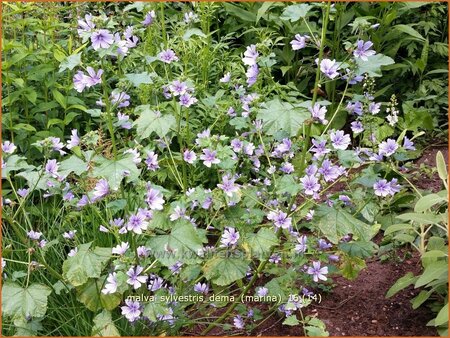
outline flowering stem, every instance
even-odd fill
[[[321,135],[322,136],[324,135],[332,123],[340,109],[340,107],[341,107],[347,91],[349,83],[349,79],[348,77],[346,84],[346,86],[343,93],[340,101],[333,115],[328,123],[325,128]]]
[[[273,247],[267,259],[261,261],[251,280],[250,281],[241,293],[238,298],[239,299],[246,295],[258,278],[260,273],[264,269],[275,249],[275,247]],[[209,332],[216,326],[226,319],[230,313],[234,310],[237,305],[241,303],[237,302],[234,302],[223,315],[222,315],[212,323],[204,330],[201,333],[201,335],[205,335]],[[277,237],[279,238],[281,234],[281,227],[277,232]]]

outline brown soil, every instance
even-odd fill
[[[426,168],[431,169],[436,167],[436,155],[440,150],[444,156],[448,168],[448,146],[441,146],[439,147],[433,147],[425,150],[420,158],[414,162],[416,168],[411,173],[413,174],[412,181],[419,189],[423,190],[427,190],[432,192],[436,192],[440,191],[443,187],[442,182],[437,172],[434,172],[433,174],[425,172],[421,170],[421,166]]]

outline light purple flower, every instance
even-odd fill
[[[72,248],[68,254],[68,257],[72,257],[76,255],[78,251],[78,248],[74,248],[73,250]]]
[[[99,199],[104,197],[109,194],[109,185],[106,179],[100,179],[97,183],[94,189],[93,195],[93,199],[91,200],[95,201]]]
[[[92,15],[90,14],[86,14],[85,17],[85,21],[81,20],[83,19],[78,19],[78,30],[77,30],[79,35],[83,35],[81,34],[85,32],[90,32],[95,28],[95,24],[92,21]]]
[[[73,77],[73,81],[74,89],[80,93],[85,89],[87,85],[86,76],[82,71],[78,71]]]
[[[2,152],[7,154],[11,154],[14,153],[17,148],[13,143],[9,141],[5,141],[2,145]]]
[[[243,318],[239,315],[238,315],[234,317],[233,320],[234,327],[238,329],[244,329],[245,325]]]
[[[117,277],[117,273],[115,272],[111,273],[110,273],[107,278],[107,282],[104,286],[104,289],[103,289],[100,291],[104,294],[113,294],[117,292],[118,282]]]
[[[357,101],[355,102],[349,102],[346,107],[346,110],[351,114],[355,114],[359,116],[361,116],[363,113],[363,106],[361,102]]]
[[[143,276],[139,275],[144,271],[143,267],[139,266],[134,267],[136,268],[131,267],[127,272],[127,276],[128,274],[129,278],[127,281],[128,284],[132,285],[134,289],[138,289],[141,285],[146,283],[147,281],[148,276],[144,275]]]
[[[328,249],[332,247],[332,244],[328,243],[327,241],[323,239],[319,239],[318,242],[318,247],[320,250],[324,250]]]
[[[295,245],[295,250],[297,253],[302,253],[306,252],[307,248],[307,236],[305,235],[303,235],[299,237],[298,236],[297,241],[300,243]]]
[[[35,240],[39,240],[42,235],[42,233],[40,232],[36,232],[33,230],[29,230],[31,231],[27,232],[27,235],[30,239]]]
[[[183,154],[183,158],[187,163],[192,164],[196,161],[197,157],[194,151],[193,151],[186,149]]]
[[[180,105],[184,106],[185,107],[189,107],[194,104],[198,102],[198,101],[195,97],[188,93],[186,93],[181,95],[179,101]]]
[[[25,198],[28,194],[30,190],[29,188],[21,188],[23,189],[19,189],[18,188],[17,193],[20,197]]]
[[[281,171],[287,174],[290,174],[294,172],[295,170],[294,166],[290,163],[289,162],[284,162],[280,168]]]
[[[275,227],[278,228],[289,229],[292,225],[292,219],[284,212],[280,210],[275,210],[277,211],[270,211],[267,215],[267,219],[273,221]]]
[[[66,146],[68,149],[72,149],[74,147],[78,146],[80,142],[80,138],[79,138],[77,129],[72,129],[71,133],[71,137]]]
[[[148,290],[152,291],[156,291],[162,288],[163,287],[164,279],[156,275],[152,274],[149,279],[148,284]]]
[[[314,153],[314,157],[315,159],[319,159],[331,151],[330,149],[326,148],[326,140],[318,141],[314,139],[312,139],[312,142],[313,146],[310,151]]]
[[[181,218],[185,218],[186,214],[186,209],[179,206],[176,206],[174,209],[173,213],[170,216],[170,220],[173,221],[177,220]]]
[[[373,45],[372,41],[368,41],[364,42],[363,40],[358,40],[357,43],[357,47],[354,51],[353,53],[355,57],[355,58],[359,58],[364,61],[368,61],[368,57],[376,54],[376,52],[370,49]]]
[[[328,109],[324,106],[321,107],[320,104],[316,103],[315,104],[312,108],[310,106],[309,110],[311,113],[313,119],[318,121],[322,123],[323,124],[327,124],[328,122],[325,118],[327,110]]]
[[[351,141],[350,142],[350,137],[348,134],[344,134],[344,131],[340,130],[333,132],[330,133],[330,139],[332,143],[332,145],[335,149],[346,150],[349,145]]]
[[[109,48],[114,42],[114,37],[109,31],[104,29],[100,29],[100,30],[94,32],[91,36],[92,48],[93,46],[94,50],[98,50],[100,48]]]
[[[152,186],[148,185],[147,190],[146,199],[145,199],[150,209],[155,210],[163,210],[163,206],[164,202],[165,202],[161,193],[159,190],[151,188],[151,187]]]
[[[57,160],[53,159],[52,160],[48,160],[46,165],[45,168],[45,172],[53,177],[57,177],[58,175],[58,170],[59,166],[58,165]]]
[[[257,64],[253,64],[248,68],[246,74],[247,80],[247,84],[250,88],[257,80],[257,78],[259,73],[259,69]]]
[[[296,34],[294,40],[293,39],[290,43],[292,47],[293,51],[298,50],[305,48],[307,40],[310,38],[307,34],[303,36],[299,34]]]
[[[374,191],[375,195],[385,197],[391,194],[391,189],[390,185],[386,179],[383,179],[376,181],[373,186]]]
[[[178,96],[187,93],[188,89],[188,87],[186,83],[178,80],[174,80],[169,86],[169,90],[170,90],[173,96]]]
[[[336,60],[324,59],[323,59],[320,64],[320,69],[322,73],[326,76],[331,79],[333,79],[338,76],[339,76],[339,73],[337,71],[339,67],[336,63]]]
[[[116,247],[112,248],[112,254],[124,255],[129,248],[129,243],[127,242],[122,242],[122,243],[117,245]]]
[[[130,299],[125,299],[125,303],[126,305],[121,307],[122,313],[126,318],[129,322],[133,322],[137,320],[140,316],[141,313],[140,308],[140,304],[138,301],[134,301]]]
[[[227,72],[219,81],[219,82],[224,83],[228,83],[230,81],[231,77],[231,73],[229,72]]]
[[[222,178],[222,182],[221,184],[217,184],[218,187],[224,191],[227,196],[232,197],[234,193],[239,191],[239,187],[234,183],[236,181],[229,175],[224,175]]]
[[[353,121],[351,124],[351,128],[354,134],[356,134],[360,133],[364,131],[364,129],[363,125],[361,121]]]
[[[63,238],[69,239],[73,239],[74,238],[77,231],[78,230],[70,230],[70,231],[63,233]]]
[[[312,267],[308,267],[307,272],[308,274],[313,275],[313,278],[314,282],[318,282],[320,280],[318,279],[325,281],[327,280],[327,277],[324,275],[328,274],[328,267],[321,267],[321,265],[320,261],[314,261]]]
[[[253,45],[253,44],[247,47],[246,46],[246,50],[244,53],[244,57],[242,60],[244,64],[249,66],[256,65],[256,60],[259,55],[259,54],[256,49],[256,45]]]
[[[404,137],[403,148],[406,150],[416,150],[416,149],[413,142],[406,136]]]
[[[263,297],[267,295],[269,290],[265,287],[259,287],[257,291],[257,295],[260,297]]]
[[[198,293],[208,294],[209,288],[208,284],[199,282],[194,285],[194,291]]]
[[[318,183],[318,179],[314,176],[305,176],[300,179],[303,185],[303,189],[305,190],[305,194],[308,195],[313,195],[320,190],[320,184]]]
[[[336,180],[339,176],[343,173],[338,166],[334,166],[330,160],[326,159],[325,159],[322,164],[321,168],[317,171],[321,174],[322,174],[325,181],[328,182]]]
[[[144,19],[141,23],[144,27],[151,25],[156,17],[155,11],[154,10],[147,12],[147,13]]]
[[[177,261],[174,265],[170,266],[169,265],[169,270],[171,271],[173,275],[179,274],[181,270],[181,268],[183,264],[182,262]]]
[[[144,257],[144,258],[149,256],[150,254],[149,248],[148,250],[145,246],[140,246],[136,248],[136,251],[139,257]]]
[[[396,141],[390,138],[385,141],[381,142],[381,143],[379,146],[379,154],[384,156],[388,157],[394,154],[398,148],[398,145]]]
[[[86,69],[89,75],[85,77],[86,85],[88,87],[90,87],[101,83],[102,81],[101,77],[103,73],[103,71],[104,70],[100,69],[96,72],[93,68],[88,66]]]
[[[145,161],[145,162],[147,165],[147,169],[152,171],[156,171],[156,169],[160,168],[160,167],[158,163],[158,155],[156,154],[152,151],[147,151],[147,157]]]
[[[380,111],[381,103],[379,103],[371,102],[369,105],[368,109],[371,114],[374,115],[378,114]]]
[[[130,103],[129,101],[130,97],[129,95],[124,92],[119,92],[118,90],[114,90],[111,94],[110,99],[112,104],[116,105],[117,103],[118,105],[118,107],[121,108],[128,107]]]
[[[144,217],[140,214],[139,213],[135,215],[131,215],[127,224],[127,229],[128,231],[132,231],[137,234],[142,234],[142,231],[147,229],[148,225],[148,223]]]
[[[216,158],[217,151],[212,151],[209,149],[204,149],[202,150],[204,154],[200,156],[200,159],[203,160],[203,164],[208,167],[210,168],[212,164],[216,164],[220,163],[220,160]]]
[[[239,232],[234,229],[236,228],[230,227],[226,227],[222,235],[221,242],[221,247],[226,247],[234,245],[237,243],[240,237],[240,236]]]
[[[164,62],[169,64],[174,61],[178,61],[179,59],[175,53],[172,49],[168,49],[164,51],[163,51],[158,54],[159,59]]]

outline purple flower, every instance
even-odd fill
[[[269,290],[265,287],[259,287],[257,291],[257,295],[260,297],[263,297],[267,295]]]
[[[148,278],[146,275],[142,276],[140,274],[144,271],[143,267],[139,266],[134,267],[136,268],[131,267],[127,272],[127,276],[128,274],[129,278],[127,281],[128,284],[132,285],[134,289],[138,289],[141,285],[142,284],[146,283]]]
[[[332,247],[332,244],[328,243],[327,241],[323,239],[319,239],[318,242],[318,246],[320,250],[325,250]]]
[[[233,323],[235,327],[235,328],[239,329],[243,329],[245,326],[245,324],[243,318],[239,315],[238,315],[233,318]]]
[[[294,166],[290,163],[289,162],[284,162],[280,168],[281,171],[287,174],[290,174],[294,172],[295,170]]]
[[[246,74],[247,80],[247,84],[250,88],[257,80],[257,78],[259,73],[259,69],[257,64],[253,64],[248,68]]]
[[[77,92],[81,93],[85,88],[87,85],[86,76],[82,71],[78,71],[74,76],[73,78],[73,82],[74,88]]]
[[[237,243],[240,237],[240,235],[238,231],[237,231],[232,227],[226,227],[222,235],[221,242],[221,247],[226,247],[234,245]]]
[[[286,138],[284,138],[281,143],[276,146],[274,151],[272,154],[273,156],[278,157],[282,157],[283,154],[288,152],[290,151],[292,146],[292,142],[290,139]]]
[[[351,124],[351,128],[354,134],[357,134],[363,132],[364,130],[363,123],[362,125],[361,121],[353,121]]]
[[[163,286],[164,280],[160,277],[156,275],[152,274],[149,279],[148,284],[148,290],[151,291],[156,291],[162,288]]]
[[[160,191],[152,188],[148,184],[147,188],[146,201],[149,206],[150,209],[155,210],[163,210],[163,205],[165,201],[164,200],[162,195]]]
[[[227,72],[219,81],[219,82],[224,83],[228,83],[230,81],[231,77],[231,73],[229,72]]]
[[[42,233],[40,232],[36,232],[33,230],[29,230],[31,231],[27,232],[27,235],[30,239],[35,240],[39,240],[42,235]]]
[[[58,177],[58,170],[59,166],[58,165],[57,160],[53,159],[52,160],[48,160],[46,165],[45,168],[45,172],[53,177]]]
[[[334,166],[330,160],[326,159],[327,160],[324,160],[321,167],[318,171],[319,173],[323,175],[323,177],[326,182],[333,181],[339,177],[342,173],[338,166]]]
[[[29,188],[21,188],[23,189],[19,189],[18,188],[17,193],[20,197],[25,198],[28,194],[30,190]]]
[[[159,59],[164,62],[169,64],[174,61],[178,61],[179,59],[176,55],[174,51],[172,49],[168,49],[164,51],[163,51],[158,54]]]
[[[88,32],[92,31],[95,27],[95,25],[92,21],[92,15],[90,14],[86,14],[85,17],[85,21],[81,20],[83,19],[78,19],[78,34],[81,36],[84,32]]]
[[[269,262],[276,264],[279,264],[281,261],[281,256],[278,254],[272,254],[269,258]]]
[[[72,257],[76,255],[78,251],[78,248],[74,248],[73,250],[72,248],[68,254],[68,257]]]
[[[368,109],[371,114],[374,115],[378,114],[380,111],[381,103],[379,103],[371,102],[369,105]]]
[[[194,291],[198,293],[208,294],[209,288],[208,284],[199,282],[194,285]]]
[[[5,141],[2,145],[2,152],[9,154],[15,153],[14,152],[17,148],[14,144],[9,141]]]
[[[184,218],[186,215],[186,209],[179,206],[176,206],[174,209],[173,213],[170,216],[170,220],[173,221],[178,220],[176,219]]]
[[[385,197],[391,194],[391,189],[390,185],[386,179],[383,179],[376,181],[373,186],[374,191],[375,195]]]
[[[337,71],[339,67],[336,63],[336,60],[324,59],[323,59],[320,64],[320,69],[323,74],[324,72],[324,75],[331,79],[333,79],[338,76],[339,76],[339,73]]]
[[[330,152],[330,149],[327,149],[326,146],[326,142],[325,140],[321,141],[318,141],[314,139],[312,139],[312,142],[313,146],[310,151],[314,153],[315,153],[314,156],[315,159],[319,159],[325,155],[326,154]]]
[[[414,143],[406,136],[404,137],[403,148],[406,150],[416,150],[415,146],[414,148]]]
[[[239,187],[233,183],[236,181],[229,175],[224,175],[222,178],[222,184],[217,184],[218,187],[224,191],[227,196],[232,197],[234,192],[238,192],[239,191]]]
[[[78,146],[80,142],[80,138],[79,138],[77,129],[72,129],[71,133],[71,137],[66,146],[68,149],[72,149],[73,147]]]
[[[220,163],[220,160],[216,158],[217,151],[212,151],[209,149],[204,149],[202,150],[204,154],[200,156],[200,159],[203,160],[203,164],[208,167],[211,167],[212,164],[216,164]]]
[[[289,43],[291,44],[293,51],[302,49],[306,46],[306,42],[310,37],[307,35],[301,36],[300,34],[296,34],[295,37],[296,38]]]
[[[174,96],[182,95],[188,92],[188,87],[186,83],[184,82],[180,82],[179,80],[175,80],[169,85],[169,89]]]
[[[181,268],[183,264],[184,263],[177,261],[174,265],[170,266],[169,265],[169,270],[175,275],[180,273]]]
[[[388,139],[385,141],[381,142],[381,143],[379,146],[379,154],[384,156],[388,157],[394,154],[398,148],[398,145],[396,141],[392,139]]]
[[[308,267],[307,272],[308,274],[313,275],[313,280],[318,283],[319,279],[325,281],[327,280],[327,277],[324,275],[328,274],[328,267],[322,267],[321,269],[321,265],[320,261],[314,261],[312,267]]]
[[[133,322],[137,320],[140,316],[141,313],[140,308],[140,304],[138,301],[134,301],[130,299],[125,299],[125,301],[126,305],[121,307],[122,313],[127,319],[128,321]]]
[[[101,77],[103,73],[103,71],[104,70],[100,69],[96,72],[93,68],[88,66],[86,69],[89,75],[85,77],[86,85],[88,87],[90,87],[101,83],[102,81]]]
[[[147,165],[147,169],[154,171],[159,168],[160,168],[158,162],[158,155],[156,154],[152,151],[148,151],[147,153],[147,157],[145,161],[145,162]]]
[[[96,50],[100,48],[108,48],[112,45],[114,41],[114,37],[109,31],[104,29],[101,29],[97,31],[93,33],[92,33],[91,37],[92,47]]]
[[[327,113],[327,109],[325,106],[321,107],[320,104],[316,103],[315,104],[312,108],[310,106],[309,110],[311,113],[313,119],[318,121],[322,123],[322,124],[326,124],[329,122],[325,119],[326,111]]]
[[[184,21],[187,25],[188,24],[192,22],[198,22],[199,18],[198,19],[198,15],[191,11],[189,12],[184,14]]]
[[[347,104],[346,109],[350,114],[355,114],[359,116],[361,116],[363,113],[363,106],[361,102],[357,101],[353,103],[351,102],[350,102]]]
[[[194,104],[198,102],[198,101],[195,97],[188,93],[187,93],[180,95],[180,99],[179,101],[180,105],[187,107],[189,107]]]
[[[132,124],[130,120],[129,121],[129,116],[120,112],[118,112],[117,115],[118,121],[115,125],[128,130],[132,128]]]
[[[298,236],[297,241],[300,243],[295,245],[295,250],[297,253],[302,253],[306,252],[307,248],[307,236],[305,235],[303,235],[299,237]]]
[[[287,214],[280,210],[275,210],[277,211],[270,211],[267,215],[267,219],[273,221],[275,227],[278,228],[289,229],[292,225],[292,219],[289,217],[287,217]]]
[[[129,248],[129,243],[127,242],[122,242],[122,243],[117,245],[116,247],[112,248],[112,254],[124,255]]]
[[[351,199],[346,195],[339,195],[339,200],[343,202],[344,202],[344,204],[348,206],[349,205],[351,205]]]
[[[93,199],[91,200],[95,201],[109,194],[109,185],[106,179],[100,179],[97,183],[94,189],[93,195]]]
[[[141,23],[144,27],[146,27],[152,24],[154,19],[156,18],[156,15],[154,10],[148,12],[147,13],[144,19]]]
[[[368,57],[376,54],[376,52],[370,49],[373,45],[374,44],[370,41],[365,42],[362,40],[358,40],[357,43],[357,47],[354,51],[353,53],[355,57],[356,58],[360,58],[364,61],[368,61]]]
[[[347,134],[344,135],[344,131],[340,130],[338,130],[338,131],[330,133],[330,139],[334,148],[336,149],[345,150],[349,146],[350,142],[350,136]]]
[[[139,213],[135,215],[131,215],[127,224],[127,229],[128,231],[132,231],[137,234],[142,234],[142,230],[146,230],[148,226],[148,222],[146,220],[144,216]]]
[[[137,247],[136,251],[139,257],[148,257],[150,253],[148,249],[144,246],[141,246]]]
[[[197,157],[194,151],[189,151],[191,150],[186,149],[183,154],[183,160],[190,164],[193,164],[197,158]]]
[[[256,65],[256,59],[259,55],[259,54],[256,49],[256,46],[252,44],[251,46],[246,47],[246,51],[244,53],[244,57],[242,60],[244,64],[249,66]]]
[[[314,176],[305,176],[300,179],[303,185],[303,189],[305,190],[305,194],[308,195],[314,195],[320,188],[321,187],[319,183],[318,184],[318,179]]]
[[[77,231],[78,230],[71,230],[68,232],[63,233],[63,238],[69,239],[73,239],[74,238]]]
[[[130,103],[128,100],[130,99],[130,96],[124,92],[119,92],[118,90],[114,90],[111,94],[111,95],[110,99],[112,104],[118,104],[118,107],[121,108],[128,107]]]
[[[107,282],[104,287],[105,288],[100,291],[104,294],[114,294],[117,290],[118,285],[117,274],[116,272],[112,272],[114,273],[110,273],[107,278]]]

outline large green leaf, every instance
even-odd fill
[[[408,272],[406,275],[398,279],[391,287],[388,291],[386,295],[386,299],[391,297],[400,291],[413,284],[414,284],[417,279],[417,275],[416,277],[412,272]]]
[[[448,303],[443,307],[442,307],[434,321],[434,325],[437,326],[443,325],[446,324],[448,325],[449,316],[448,311]]]
[[[62,72],[67,69],[72,70],[77,66],[81,64],[81,53],[76,53],[78,54],[71,55],[66,58],[61,63],[59,68],[59,72]]]
[[[83,244],[78,247],[78,252],[73,256],[68,258],[63,264],[63,277],[67,280],[74,286],[80,286],[87,282],[89,278],[96,278],[100,277],[103,268],[111,256],[111,248],[106,248],[96,247],[94,250],[90,249],[92,242]]]
[[[3,167],[2,170],[2,178],[6,178],[12,170],[13,171],[20,171],[24,170],[26,171],[31,170],[35,168],[35,166],[31,165],[29,165],[26,161],[26,157],[24,157],[16,155],[12,155],[7,158],[4,169]]]
[[[223,286],[228,285],[232,283],[245,277],[248,267],[249,261],[241,258],[223,257],[215,257],[205,262],[207,263],[203,266],[203,270],[206,278],[212,282],[217,285]]]
[[[48,286],[40,284],[33,284],[23,289],[19,284],[12,282],[6,281],[2,288],[2,311],[4,315],[15,317],[25,317],[29,316],[34,317],[43,317],[47,310],[47,299],[52,291]]]
[[[77,299],[85,305],[87,309],[95,312],[101,309],[112,310],[116,308],[120,304],[122,297],[119,293],[109,294],[103,294],[101,291],[104,284],[107,276],[106,275],[98,279],[89,279],[89,281],[80,287],[77,288]]]
[[[338,208],[333,208],[323,205],[316,209],[317,220],[315,224],[328,240],[335,244],[337,244],[342,237],[348,234],[353,234],[354,239],[358,239],[367,242],[375,235],[378,229],[377,227],[369,225],[357,219],[346,211]]]
[[[96,316],[93,320],[94,324],[91,335],[94,336],[100,336],[107,337],[116,336],[120,336],[120,334],[115,325],[112,319],[111,314],[109,311],[104,310]]]
[[[248,244],[251,250],[251,256],[257,258],[262,259],[264,255],[270,254],[271,248],[279,243],[278,239],[274,231],[270,229],[266,228],[261,228],[257,233],[253,233],[246,235],[247,239],[243,242]]]
[[[206,241],[204,234],[195,229],[193,225],[186,221],[178,221],[173,227],[171,233],[167,235],[158,235],[150,239],[147,243],[155,257],[157,259],[163,264],[167,266],[173,265],[178,261],[185,263],[195,263],[200,261],[198,253],[203,247],[202,243]]]
[[[141,116],[133,123],[137,128],[137,134],[140,139],[144,139],[149,137],[153,132],[160,137],[166,136],[170,129],[174,127],[176,123],[174,116],[167,114],[161,114],[151,110],[149,105],[142,105],[135,108],[135,112]]]
[[[434,280],[438,279],[442,276],[447,274],[448,272],[448,262],[443,260],[440,260],[427,265],[421,276],[418,278],[415,284],[415,288],[417,288],[425,285],[429,283]]]
[[[135,87],[139,87],[142,84],[152,84],[153,82],[152,77],[157,75],[154,73],[142,72],[144,73],[133,73],[125,74],[125,78],[132,83]]]
[[[80,175],[86,172],[88,167],[88,164],[75,155],[71,156],[60,163],[59,170],[60,175],[65,176],[66,176],[73,172],[77,175]]]
[[[140,172],[136,165],[133,161],[133,156],[131,155],[124,158],[118,160],[102,158],[97,159],[98,165],[94,168],[93,175],[96,177],[103,177],[107,180],[109,185],[112,190],[117,190],[120,186],[121,181],[126,177],[128,181],[134,181],[138,179]]]
[[[382,77],[381,71],[381,67],[384,66],[390,65],[396,62],[391,58],[382,54],[375,54],[375,55],[367,57],[368,61],[364,61],[357,57],[356,62],[358,67],[357,74],[360,75],[366,73],[372,77]]]
[[[280,17],[281,21],[282,20],[294,22],[298,21],[301,18],[305,18],[308,13],[313,6],[310,5],[305,3],[300,4],[292,5],[291,5],[285,8],[285,9]]]
[[[266,130],[269,135],[273,135],[280,131],[286,131],[289,135],[291,137],[296,135],[301,127],[304,121],[310,117],[310,113],[306,108],[294,105],[290,103],[281,101],[278,98],[265,103],[265,107],[260,110],[256,117],[264,122]]]

